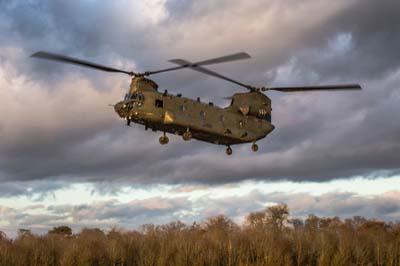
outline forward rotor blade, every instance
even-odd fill
[[[237,53],[220,57],[205,60],[192,63],[187,61],[183,64],[178,64],[181,66],[169,68],[153,71],[149,71],[145,72],[145,75],[149,75],[156,74],[164,72],[176,70],[191,67],[196,67],[204,65],[208,65],[221,63],[239,60],[248,59],[252,57],[248,54],[244,52],[239,52],[241,53]],[[174,59],[168,61],[174,63],[175,60],[182,60],[180,59]]]
[[[308,91],[312,91],[331,90],[329,91],[338,90],[360,90],[362,89],[360,85],[358,84],[344,84],[342,85],[338,85],[318,86],[310,86],[290,87],[276,87],[266,88],[264,87],[260,89],[263,91],[267,91],[272,90],[284,92],[291,92]]]
[[[175,60],[170,60],[170,62],[183,66],[188,67],[193,70],[206,74],[225,80],[233,83],[246,88],[250,90],[253,90],[254,88],[250,86],[237,81],[212,71],[208,69],[202,67],[195,63],[193,65],[191,62],[181,59],[173,59]]]
[[[40,51],[31,55],[31,57],[50,60],[55,61],[66,63],[73,64],[96,69],[108,72],[112,72],[123,73],[133,76],[136,73],[126,71],[124,70],[113,68],[95,63],[63,55],[57,54]]]
[[[239,60],[248,59],[252,57],[248,54],[244,52],[239,52],[241,53],[237,53],[220,57],[211,59],[204,60],[202,61],[196,62],[192,65],[194,66],[199,65],[197,66],[206,65],[221,63]]]

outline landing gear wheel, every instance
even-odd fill
[[[228,155],[232,155],[233,152],[230,146],[228,146],[226,150],[226,154]]]
[[[125,118],[126,120],[126,125],[129,126],[130,126],[132,118],[131,117],[127,117]]]
[[[253,152],[257,152],[258,150],[258,145],[255,143],[253,143],[251,147],[251,148]]]
[[[192,133],[189,131],[187,131],[183,133],[182,137],[184,141],[188,141],[192,139]]]
[[[160,137],[159,140],[160,144],[163,145],[170,143],[169,142],[169,138],[165,135],[164,135]]]

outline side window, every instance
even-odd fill
[[[155,106],[159,108],[163,108],[163,100],[156,99],[155,102]]]
[[[202,109],[202,111],[200,111],[200,116],[203,120],[205,117],[205,113]]]

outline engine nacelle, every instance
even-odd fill
[[[266,119],[267,121],[271,121],[271,110],[272,112],[271,104],[271,100],[265,94],[258,92],[249,92],[247,93],[237,93],[233,95],[231,105],[229,108],[232,108],[240,112],[244,115],[254,116],[262,119]]]

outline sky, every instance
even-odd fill
[[[159,224],[179,220],[189,223],[220,214],[227,215],[240,224],[247,214],[281,202],[287,203],[293,217],[305,218],[309,215],[351,217],[357,215],[389,221],[400,220],[400,52],[400,2],[396,0],[305,0],[259,0],[249,1],[233,0],[205,1],[163,0],[136,1],[130,0],[106,1],[0,0],[0,230],[13,237],[19,228],[28,228],[37,233],[44,233],[56,225],[70,225],[76,232],[84,227],[110,228],[114,226],[130,229],[149,223]],[[59,53],[129,70],[140,71],[153,70],[171,66],[168,59],[181,58],[193,61],[244,51],[251,55],[252,59],[209,67],[249,85],[260,86],[320,85],[342,83],[360,83],[364,90],[348,92],[268,93],[273,102],[272,120],[276,128],[268,137],[258,142],[259,152],[253,153],[248,145],[233,146],[234,154],[226,157],[224,147],[196,141],[184,142],[176,136],[170,136],[170,144],[162,146],[157,142],[161,132],[144,131],[138,124],[127,128],[109,105],[120,101],[129,87],[130,77],[34,59],[29,56],[39,50]],[[188,69],[151,76],[161,89],[225,106],[230,102],[222,98],[244,89]]]

